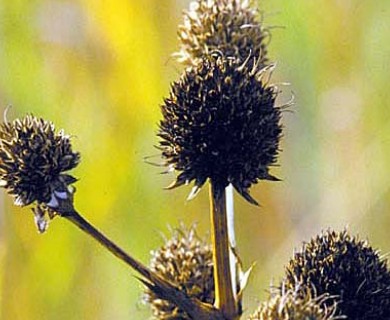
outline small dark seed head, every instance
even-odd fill
[[[249,56],[256,57],[259,61],[260,65],[265,66],[267,62],[267,56],[266,42],[268,41],[269,33],[258,20],[258,12],[253,6],[251,0],[195,0],[190,5],[190,10],[184,13],[184,23],[179,26],[178,34],[180,42],[180,51],[175,54],[180,62],[187,64],[195,64],[205,55],[211,54],[216,51],[221,52],[224,57],[234,57],[243,61]]]
[[[14,196],[16,205],[24,206],[37,202],[38,206],[34,210],[37,219],[41,219],[43,215],[43,207],[53,199],[53,192],[68,192],[66,187],[75,181],[75,178],[63,173],[77,166],[80,157],[79,153],[72,151],[72,149],[69,137],[62,131],[56,132],[55,128],[53,124],[41,118],[37,118],[31,115],[27,115],[26,117],[9,122],[2,123],[0,127],[0,180],[3,186],[10,195]]]
[[[172,188],[194,180],[195,186],[200,188],[209,177],[219,189],[223,189],[230,183],[250,202],[257,203],[249,196],[249,188],[260,179],[278,180],[269,174],[269,169],[277,160],[279,142],[282,131],[280,122],[281,116],[281,108],[275,106],[275,100],[278,92],[276,87],[268,84],[269,68],[261,68],[255,64],[241,63],[239,60],[210,56],[201,60],[197,66],[187,68],[179,81],[172,84],[170,96],[162,106],[163,119],[160,123],[160,129],[158,134],[161,138],[160,147],[166,166],[181,172]]]
[[[327,307],[322,303],[328,299],[328,295],[316,296],[318,297],[313,296],[310,291],[305,288],[298,287],[293,290],[283,290],[282,292],[278,291],[273,292],[268,300],[260,304],[260,305],[256,312],[249,317],[248,320],[331,320],[342,319],[335,317],[335,306]]]
[[[349,319],[359,320],[376,319],[390,319],[390,273],[384,260],[380,256],[366,241],[359,240],[351,236],[345,231],[340,232],[328,231],[305,243],[300,251],[296,253],[286,268],[286,276],[284,284],[288,289],[297,285],[301,285],[318,294],[326,293],[337,297],[339,313],[345,315]],[[332,304],[332,298],[324,302]]]
[[[168,240],[160,249],[152,252],[152,257],[150,265],[151,270],[178,287],[182,291],[186,293],[190,298],[195,298],[205,303],[213,304],[215,296],[211,246],[196,236],[194,226],[188,230],[182,228],[175,231],[172,238]],[[186,313],[168,301],[160,299],[155,293],[147,289],[145,296],[145,301],[151,305],[153,316],[157,319],[185,320],[190,319]]]

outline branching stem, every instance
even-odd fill
[[[87,234],[96,240],[104,247],[110,251],[114,255],[128,265],[142,276],[140,279],[148,288],[158,294],[163,299],[170,301],[186,312],[192,319],[207,320],[211,319],[220,320],[224,320],[224,318],[219,310],[210,305],[202,303],[198,300],[189,297],[185,292],[181,291],[172,284],[165,280],[128,254],[87,221],[77,212],[73,209],[69,210],[69,206],[67,206],[68,210],[64,213],[60,215],[65,218]]]

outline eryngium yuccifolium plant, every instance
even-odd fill
[[[345,315],[348,319],[359,320],[390,319],[390,274],[385,261],[380,256],[366,241],[359,240],[351,236],[345,231],[340,232],[328,231],[305,243],[300,251],[296,253],[286,268],[286,276],[284,285],[289,289],[298,285],[304,285],[313,292],[320,295],[326,293],[337,297],[339,313]],[[333,303],[331,299],[324,303]]]
[[[293,290],[283,290],[283,292],[277,292],[273,293],[268,300],[260,304],[260,305],[256,312],[249,317],[248,320],[329,320],[342,319],[335,316],[335,306],[328,307],[323,303],[329,298],[326,294],[321,296],[313,297],[310,291],[305,288],[300,288],[298,287]]]
[[[163,246],[157,250],[152,252],[152,257],[150,265],[151,270],[170,282],[186,293],[190,297],[196,298],[205,303],[213,304],[215,295],[214,284],[211,246],[197,236],[193,226],[189,229],[181,228],[174,231],[172,238],[167,240]],[[187,315],[175,305],[167,301],[159,299],[154,293],[148,290],[146,292],[145,299],[151,306],[154,318],[161,319],[183,320],[190,319]]]
[[[0,176],[1,186],[5,188],[10,195],[14,196],[16,205],[25,206],[36,202],[37,205],[34,210],[36,219],[42,219],[44,215],[44,208],[46,204],[53,200],[53,193],[56,192],[61,196],[62,189],[77,180],[73,177],[63,173],[77,166],[80,157],[78,153],[73,151],[71,145],[69,136],[65,135],[63,131],[56,132],[54,124],[43,119],[35,117],[30,114],[21,119],[17,119],[12,122],[5,121],[0,127]],[[45,224],[40,225],[43,229]]]
[[[252,1],[248,0],[196,0],[191,3],[189,11],[184,13],[184,23],[179,26],[178,34],[180,42],[180,51],[175,54],[180,62],[187,64],[194,64],[205,55],[218,51],[225,57],[233,57],[244,60],[250,56],[259,58],[259,63],[264,66],[267,62],[267,52],[266,43],[269,37],[269,31],[260,23],[258,11],[254,7]]]
[[[260,179],[278,180],[269,173],[269,169],[277,160],[279,142],[282,131],[280,121],[282,108],[275,105],[278,89],[268,83],[270,67],[262,68],[255,64],[246,64],[239,60],[210,56],[201,60],[197,66],[187,68],[180,80],[172,84],[170,95],[162,106],[163,118],[160,123],[160,129],[158,134],[161,138],[160,147],[166,166],[181,172],[174,183],[169,187],[173,188],[195,180],[194,194],[198,191],[208,178],[221,190],[231,183],[242,196],[252,203],[257,203],[249,194],[249,188]]]

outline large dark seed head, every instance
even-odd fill
[[[152,257],[150,266],[151,270],[178,287],[182,291],[186,293],[189,297],[197,299],[204,303],[213,304],[215,296],[211,246],[197,236],[193,227],[188,230],[183,228],[175,231],[172,238],[168,239],[164,245],[157,250],[152,252]],[[157,319],[186,320],[190,317],[175,305],[161,298],[149,289],[146,290],[145,301],[151,305],[153,316]]]
[[[339,233],[332,231],[327,231],[313,239],[308,243],[304,244],[302,249],[296,253],[287,266],[284,284],[287,288],[292,288],[298,285],[304,286],[314,293],[320,294],[327,293],[334,297],[338,303],[337,308],[340,314],[344,315],[349,319],[359,320],[376,319],[390,319],[390,274],[385,261],[380,256],[366,241],[361,241],[351,236],[345,231]],[[324,303],[332,303],[332,298]]]
[[[200,187],[210,178],[218,188],[223,189],[230,183],[249,201],[255,203],[249,194],[249,188],[260,179],[278,180],[269,174],[269,168],[276,163],[280,138],[282,131],[280,122],[282,109],[274,104],[278,92],[276,87],[268,84],[269,68],[260,68],[257,64],[244,63],[236,59],[227,59],[220,57],[210,56],[203,59],[196,66],[187,68],[179,81],[172,84],[170,95],[162,106],[163,118],[160,123],[160,129],[158,134],[161,138],[160,147],[167,166],[181,172],[172,188],[194,180],[196,187]]]
[[[59,183],[68,185],[76,180],[70,176],[62,174],[77,166],[80,157],[79,153],[72,151],[69,136],[65,135],[63,131],[56,132],[55,128],[53,124],[41,118],[37,118],[31,115],[27,115],[26,117],[1,124],[0,129],[0,181],[9,194],[15,197],[15,204],[23,206],[36,202],[40,204],[50,202],[54,189]]]
[[[191,3],[189,11],[185,12],[184,17],[184,23],[179,26],[178,34],[180,42],[180,51],[175,54],[180,62],[187,64],[194,64],[205,55],[211,54],[216,51],[221,52],[224,57],[234,57],[243,61],[249,56],[258,57],[260,65],[266,65],[267,61],[267,52],[266,43],[269,37],[269,32],[261,23],[258,18],[258,13],[251,0],[196,0]]]

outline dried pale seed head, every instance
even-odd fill
[[[390,319],[390,273],[384,260],[380,256],[366,241],[362,241],[351,236],[345,230],[341,232],[329,231],[324,232],[313,239],[309,243],[305,243],[300,251],[296,253],[287,266],[284,285],[289,288],[301,285],[305,286],[314,293],[320,294],[329,293],[339,302],[337,308],[339,313],[345,315],[349,319],[359,320],[376,319]],[[332,298],[324,303],[332,303]]]
[[[69,136],[65,135],[63,131],[56,132],[53,123],[27,114],[23,119],[17,119],[12,122],[5,121],[0,127],[0,179],[2,187],[15,198],[15,205],[25,206],[34,203],[38,204],[33,210],[35,214],[36,223],[40,231],[44,231],[46,223],[44,219],[46,211],[51,207],[55,209],[58,199],[68,196],[69,192],[68,187],[77,179],[63,173],[77,166],[80,158],[79,153],[73,151],[71,145]],[[51,216],[54,211],[50,211]]]
[[[274,104],[279,90],[268,82],[271,68],[261,68],[255,64],[243,63],[238,60],[212,56],[203,58],[197,66],[187,68],[179,81],[172,84],[170,95],[162,106],[163,117],[158,134],[161,138],[160,147],[166,166],[181,172],[170,189],[195,180],[195,191],[198,191],[207,179],[212,179],[216,187],[223,190],[230,182],[239,193],[252,203],[257,203],[249,194],[249,188],[261,179],[278,180],[269,173],[270,167],[276,164],[282,130],[281,121],[281,108]]]
[[[180,51],[175,54],[179,61],[188,65],[195,64],[205,55],[211,54],[216,51],[221,52],[224,57],[234,57],[243,61],[250,56],[255,57],[259,61],[260,65],[264,66],[268,63],[266,46],[269,36],[269,32],[262,24],[258,17],[258,12],[254,7],[252,1],[248,0],[196,0],[190,3],[190,9],[184,13],[184,23],[179,26],[178,34],[180,42]]]
[[[197,299],[205,303],[213,304],[215,298],[211,246],[197,236],[194,227],[188,229],[182,228],[174,231],[172,238],[167,240],[163,246],[157,250],[152,252],[152,257],[150,265],[151,270],[178,287],[182,291],[186,293],[189,297]],[[157,319],[185,320],[190,319],[186,313],[170,302],[161,299],[153,292],[147,289],[145,296],[145,301],[151,305],[153,316]]]
[[[328,299],[328,295],[316,296],[318,297],[312,296],[311,292],[305,288],[300,288],[298,287],[293,290],[274,291],[268,300],[260,304],[260,305],[256,312],[249,317],[248,320],[330,320],[343,319],[340,317],[335,317],[335,306],[329,307],[329,308],[323,303]]]

